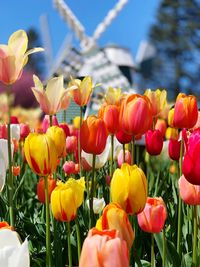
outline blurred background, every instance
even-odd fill
[[[91,75],[95,83],[101,83],[100,91],[104,92],[109,86],[120,87],[125,91],[142,93],[148,88],[154,89],[158,88],[167,90],[169,99],[173,100],[180,91],[189,94],[194,94],[199,98],[200,90],[200,0],[142,0],[138,1],[130,0],[112,0],[106,1],[94,0],[31,0],[27,1],[1,0],[0,5],[1,14],[0,19],[1,28],[0,33],[0,43],[7,43],[9,36],[18,29],[23,29],[27,31],[29,38],[29,47],[43,46],[46,52],[32,55],[26,68],[21,78],[14,86],[14,91],[16,92],[15,105],[20,105],[27,108],[36,106],[37,104],[30,89],[32,85],[32,74],[36,73],[45,81],[51,77],[63,74],[67,83],[71,76],[80,78],[86,75]],[[5,90],[0,83],[0,91]]]

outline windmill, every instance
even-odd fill
[[[78,49],[72,46],[72,41],[67,40],[59,51],[59,55],[57,56],[52,68],[49,70],[48,77],[55,75],[63,74],[65,79],[69,81],[70,77],[82,77],[88,75],[92,77],[94,83],[100,83],[101,85],[100,91],[105,91],[109,86],[121,88],[124,90],[129,90],[132,86],[132,76],[134,69],[134,63],[130,52],[128,49],[120,47],[116,45],[109,45],[102,48],[98,47],[98,41],[103,33],[117,16],[119,13],[128,2],[128,0],[119,0],[112,10],[111,9],[101,23],[96,28],[92,36],[87,35],[84,27],[78,19],[64,0],[53,0],[55,8],[56,8],[61,16],[74,33],[80,44],[80,48]],[[92,107],[95,108],[95,103]]]

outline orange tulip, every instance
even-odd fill
[[[148,197],[147,200],[145,207],[143,211],[137,215],[138,223],[141,229],[146,232],[153,233],[158,233],[163,229],[167,216],[167,212],[165,204],[162,198],[160,197],[156,197],[154,198]]]
[[[156,123],[155,128],[156,130],[160,130],[160,132],[161,132],[163,137],[164,137],[167,129],[167,125],[165,120],[163,119],[158,119]]]
[[[190,205],[200,205],[200,186],[198,185],[194,185],[189,182],[185,179],[184,175],[182,175],[179,180],[179,191],[181,199],[187,204]]]
[[[103,119],[105,123],[107,129],[110,134],[114,134],[118,131],[119,127],[119,108],[115,105],[103,105],[99,111],[98,116],[98,117]]]
[[[13,166],[12,168],[12,172],[14,176],[18,176],[20,173],[20,166]]]
[[[181,129],[184,128],[190,129],[191,128],[196,124],[198,117],[198,108],[197,101],[195,96],[191,95],[188,96],[182,93],[179,93],[179,95],[177,97],[174,109],[174,113],[173,122],[174,127]]]
[[[7,222],[3,221],[1,222],[0,223],[0,230],[6,229],[13,230],[13,227],[8,224]]]
[[[97,155],[102,153],[106,145],[107,136],[107,132],[105,124],[103,120],[94,116],[89,116],[83,123],[80,130],[80,140],[82,149],[87,153],[93,154]]]
[[[41,203],[45,203],[45,181],[44,177],[42,177],[39,180],[38,184],[37,182],[37,193],[38,199]],[[50,201],[51,194],[54,189],[56,186],[56,180],[55,180],[51,177],[49,175],[48,180],[48,189],[49,203]]]
[[[114,203],[110,203],[104,208],[103,213],[99,220],[97,221],[96,228],[100,230],[106,230],[110,229],[110,230],[114,229],[119,231],[119,235],[122,239],[126,241],[129,249],[130,250],[134,240],[134,234],[133,230],[126,213],[118,204]]]
[[[148,97],[136,94],[132,94],[132,95],[126,97],[122,102],[120,110],[120,123],[121,127],[126,133],[134,135],[140,135],[144,134],[147,130],[151,128],[153,119],[152,114],[152,107]]]
[[[100,231],[94,228],[89,231],[88,235],[83,244],[79,265],[79,267],[112,267],[129,267],[129,255],[126,243],[124,240],[120,239],[119,234],[116,230],[110,230]]]

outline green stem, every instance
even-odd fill
[[[111,155],[110,170],[110,179],[112,179],[113,171],[113,165],[114,151],[114,135],[111,135]]]
[[[140,153],[139,149],[139,145],[136,145],[136,165],[139,166],[139,151]]]
[[[72,267],[72,253],[71,248],[70,233],[70,222],[67,222],[67,233],[68,247],[68,257],[69,265],[67,266]]]
[[[194,205],[194,221],[193,232],[194,230],[193,235],[193,247],[192,262],[192,267],[196,267],[197,265],[197,238],[198,234],[197,219],[197,207],[198,206]]]
[[[46,267],[50,267],[52,266],[51,261],[51,249],[50,232],[50,217],[49,202],[48,185],[48,178],[49,177],[45,176],[45,197],[46,213]]]
[[[53,127],[52,115],[49,115],[50,128],[52,125]]]
[[[75,220],[76,225],[76,229],[77,241],[77,245],[78,257],[78,261],[80,259],[81,247],[81,245],[80,232],[78,219]]]
[[[155,267],[155,260],[154,245],[154,235],[152,232],[151,237],[151,267]]]
[[[67,115],[66,117],[67,113],[66,115],[66,110],[64,110],[63,113],[63,121],[66,122],[66,121]]]
[[[9,210],[10,224],[13,228],[15,224],[14,217],[13,200],[13,183],[12,166],[12,160],[11,143],[11,130],[10,126],[11,120],[11,113],[10,98],[10,94],[9,90],[7,94],[8,100],[8,123],[7,127],[8,143],[7,141],[8,149],[8,160],[9,164],[8,175],[8,180],[9,204]]]
[[[80,133],[82,122],[82,108],[80,105],[80,116],[79,131],[78,146],[78,155],[80,170],[80,177],[82,177],[82,173],[81,158],[81,148],[80,137]]]
[[[162,267],[165,267],[166,263],[166,241],[165,234],[165,230],[163,227],[163,254],[162,263]]]
[[[180,256],[181,249],[181,245],[180,247],[181,241],[181,237],[182,221],[182,201],[179,193],[178,206],[178,226],[177,243],[177,251]],[[181,140],[180,156],[179,163],[179,178],[181,177],[182,173],[182,166],[183,150],[184,141],[182,138]]]
[[[90,197],[89,201],[90,207],[90,227],[91,229],[94,225],[94,219],[93,204],[93,200],[95,189],[95,185],[94,181],[95,175],[95,166],[96,156],[97,155],[93,154],[92,170],[92,179],[91,186]]]
[[[125,144],[123,144],[123,163],[125,163]]]
[[[133,135],[131,145],[132,158],[131,162],[133,166],[134,164],[134,156],[135,152],[134,154],[135,150],[134,152],[135,146],[135,139]]]

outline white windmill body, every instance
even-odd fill
[[[55,75],[63,74],[65,79],[68,81],[70,76],[75,77],[91,76],[94,83],[100,83],[101,85],[100,90],[104,92],[109,86],[119,88],[126,91],[132,88],[132,75],[135,67],[132,56],[129,50],[115,45],[108,45],[102,48],[99,47],[97,43],[102,34],[112,22],[128,1],[129,0],[119,0],[117,4],[108,13],[102,22],[97,27],[92,37],[86,35],[84,26],[83,26],[64,0],[53,0],[55,7],[74,33],[80,42],[80,50],[74,48],[71,41],[65,41],[51,69],[49,70],[48,77]],[[78,111],[73,105],[69,111],[68,117],[74,117]],[[91,107],[95,110],[95,104]]]

